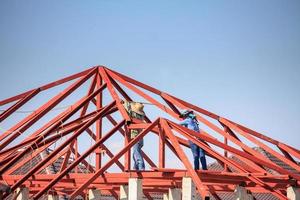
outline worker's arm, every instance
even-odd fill
[[[186,119],[180,122],[179,121],[179,125],[187,127],[188,125],[188,119]]]

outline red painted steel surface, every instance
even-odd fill
[[[146,198],[153,199],[152,194],[168,192],[168,188],[181,187],[183,177],[190,176],[195,184],[198,193],[202,196],[210,195],[217,199],[222,199],[218,194],[226,192],[232,193],[237,185],[242,185],[252,193],[269,193],[280,199],[286,199],[286,188],[291,185],[300,185],[300,167],[298,162],[300,158],[300,150],[275,140],[269,137],[166,93],[103,66],[95,66],[85,71],[1,101],[0,106],[6,106],[6,110],[0,114],[0,122],[5,123],[7,119],[13,118],[16,113],[38,96],[52,88],[72,81],[72,84],[41,105],[36,105],[35,111],[22,119],[14,122],[6,131],[1,130],[0,141],[0,181],[2,185],[9,186],[13,192],[19,187],[29,187],[31,199],[38,199],[49,194],[67,195],[73,200],[79,195],[86,196],[88,189],[99,189],[104,193],[118,198],[120,185],[126,185],[130,177],[143,178],[143,191]],[[143,149],[142,153],[148,166],[145,171],[138,171],[132,170],[131,163],[130,148],[140,139],[151,134],[157,138],[156,145],[157,159],[153,159],[153,153]],[[159,115],[152,119],[147,116],[144,123],[131,120],[122,104],[122,100],[132,101],[142,98],[155,109],[159,110],[170,117],[163,118]],[[190,157],[184,149],[188,147],[188,139],[200,146],[214,162],[207,170],[194,170]],[[67,108],[36,127],[39,122],[64,100],[81,88],[85,84],[90,84],[84,95]],[[189,109],[194,111],[200,123],[201,134],[178,125],[179,115],[181,109]],[[168,168],[167,148],[182,164],[183,168]],[[117,151],[104,142],[117,136],[122,138],[122,145]],[[83,150],[80,138],[84,135],[90,139],[92,144]],[[130,130],[138,128],[143,130],[136,138],[130,139]],[[11,197],[12,192],[1,191],[4,198]],[[248,146],[245,139],[255,144],[256,148]],[[218,170],[212,167],[218,165]],[[216,134],[221,138],[216,138]]]

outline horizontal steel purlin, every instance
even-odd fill
[[[168,183],[169,185],[173,181],[177,181],[181,182],[183,177],[185,177],[188,171],[178,170],[169,170],[169,172],[155,172],[151,171],[139,172],[131,171],[133,172],[111,173],[106,173],[102,175],[93,182],[93,184],[98,184],[102,185],[109,184],[115,184],[120,185],[128,183],[128,178],[142,178],[144,182],[148,185],[152,185],[154,186],[160,182],[164,184]],[[220,184],[221,185],[227,184],[235,185],[241,182],[247,182],[246,187],[255,187],[255,183],[249,180],[250,174],[246,173],[242,174],[225,173],[219,174],[221,173],[200,170],[196,173],[199,175],[201,174],[201,179],[203,184],[212,185]],[[293,184],[296,182],[292,180],[287,176],[281,176],[277,175],[266,177],[262,174],[252,174],[262,179],[266,182],[271,184],[279,188],[285,188],[286,184]],[[75,183],[77,184],[81,184],[92,177],[94,174],[79,174],[71,173],[65,178],[61,179],[61,184],[71,185]],[[35,175],[35,177],[30,179],[23,184],[34,184],[47,185],[49,181],[56,177],[56,174],[50,175],[43,175]],[[9,185],[23,176],[17,175],[12,176],[4,175],[3,177]],[[58,184],[55,186],[59,187],[62,186]]]

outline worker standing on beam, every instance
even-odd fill
[[[132,121],[128,122],[129,123],[134,122],[138,123],[142,123],[144,122],[145,114],[143,110],[144,106],[142,103],[130,101],[130,102],[125,100],[124,99],[123,104]],[[142,152],[143,143],[144,143],[143,139],[140,139],[133,147],[133,151],[134,169],[137,170],[145,170],[145,166],[143,157]],[[142,133],[142,129],[131,129],[130,134],[131,139],[135,138],[141,131]]]
[[[195,170],[199,170],[199,158],[202,166],[203,171],[204,170],[207,170],[207,165],[205,155],[205,151],[196,144],[189,140],[189,144],[193,155],[194,163],[194,168]],[[181,118],[185,119],[179,123],[181,125],[187,128],[195,131],[199,133],[200,133],[200,131],[197,119],[192,110],[185,110],[180,114],[180,118]]]

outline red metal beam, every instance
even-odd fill
[[[156,165],[148,156],[142,149],[141,151],[143,156],[147,163],[152,167],[157,167]],[[117,123],[111,115],[108,115],[106,116],[109,121],[115,126]],[[126,132],[121,128],[120,127],[119,131],[124,137],[125,139],[126,135]],[[146,126],[143,126],[143,128],[147,128],[147,123],[146,125],[145,123]],[[130,170],[128,169],[130,168],[126,169],[126,170]]]
[[[159,168],[165,168],[165,139],[166,141],[165,133],[160,124],[159,125],[159,152]]]
[[[37,171],[41,167],[45,164],[44,163],[48,161],[53,157],[60,151],[66,147],[69,144],[76,138],[100,117],[104,115],[105,113],[106,112],[115,105],[115,102],[112,102],[107,106],[102,109],[95,117],[90,120],[82,127],[75,133],[69,138],[61,145],[45,158],[45,160],[44,160],[38,164],[33,168],[23,177],[14,184],[11,188],[14,190],[18,187]],[[7,194],[3,196],[6,197],[7,195]]]
[[[110,77],[108,77],[109,79],[115,87],[124,98],[129,101],[133,101],[127,93],[119,86],[115,80]],[[130,149],[125,155],[125,169],[128,170],[130,169]],[[174,149],[171,145],[169,141],[167,139],[166,143],[167,145],[174,154],[178,157],[178,156]],[[145,156],[145,160],[149,163],[151,167],[157,167],[153,164],[151,164],[151,161],[149,157],[149,160],[147,155],[143,153],[143,156]],[[188,142],[183,140],[179,138],[180,144],[185,145],[183,146],[189,147]],[[148,123],[152,123],[152,122],[146,115],[145,117],[145,121]],[[158,131],[154,130],[152,131],[158,135],[159,135]],[[126,139],[124,140],[129,140],[129,138],[127,135],[128,138],[124,138]],[[127,142],[125,141],[125,145],[127,145],[128,141]],[[152,90],[151,92],[153,92]]]
[[[196,187],[200,193],[202,198],[204,199],[207,195],[208,197],[208,188],[205,186],[203,184],[201,180],[193,168],[187,157],[181,147],[178,141],[172,132],[171,129],[167,123],[164,119],[160,119],[160,123],[165,133],[171,141],[173,146],[175,147],[175,150],[179,156],[182,162],[186,168],[189,174],[192,178],[194,183],[195,183]]]
[[[176,119],[179,119],[179,117],[177,113],[176,113],[172,110],[166,106],[160,103],[156,100],[140,90],[134,86],[130,84],[121,78],[122,77],[117,76],[113,73],[108,72],[110,76],[124,85],[128,88],[133,91],[137,94],[141,96],[150,102],[155,105],[163,111],[167,113]]]
[[[97,184],[108,185],[113,184],[120,185],[128,183],[128,178],[142,178],[144,183],[149,186],[154,186],[160,182],[164,184],[171,184],[172,181],[177,181],[181,182],[183,177],[187,176],[187,170],[165,169],[160,170],[162,171],[135,171],[116,173],[105,173],[96,179],[93,184]],[[295,181],[291,180],[288,176],[280,175],[275,175],[265,176],[264,174],[256,173],[232,173],[228,172],[226,173],[214,171],[204,170],[196,171],[197,175],[201,177],[202,182],[207,185],[220,184],[224,184],[235,185],[241,182],[245,182],[247,187],[255,187],[256,183],[248,179],[251,176],[255,176],[261,179],[270,184],[276,185],[277,184],[281,189],[285,189],[286,186],[295,184]],[[60,184],[72,184],[76,187],[75,185],[83,183],[92,177],[93,173],[87,174],[70,173],[61,180]],[[26,183],[35,184],[39,184],[46,185],[58,175],[56,174],[51,174],[47,175],[43,174],[36,174],[35,176],[28,179]],[[9,185],[23,176],[21,175],[13,175],[15,176],[4,175],[3,177]]]
[[[96,72],[93,70],[85,76],[67,88],[65,90],[54,97],[38,109],[33,113],[28,116],[20,122],[18,123],[10,129],[1,135],[1,137],[5,137],[11,133],[15,132],[18,128],[19,129],[17,132],[12,135],[0,145],[0,150],[1,150],[6,147],[6,146],[20,135],[43,116],[47,113],[70,94],[79,87]]]
[[[107,87],[111,95],[116,102],[116,104],[121,114],[126,121],[131,121],[131,120],[123,105],[121,104],[121,100],[114,89],[112,84],[104,68],[99,68],[99,72],[101,76],[107,85]]]
[[[204,133],[200,134],[196,134],[196,132],[192,131],[191,130],[184,127],[182,127],[182,128],[177,125],[173,123],[172,125],[177,127],[175,128],[179,129],[183,134],[186,132],[185,136],[194,143],[201,147],[202,148],[207,152],[208,152],[213,155],[218,159],[223,161],[225,163],[235,168],[239,171],[244,172],[248,172],[240,166],[230,160],[223,157],[218,153],[209,148],[208,147],[208,146],[201,141],[197,140],[191,136],[197,137],[205,141],[213,140],[209,137],[208,136],[205,140],[204,138],[206,137]],[[271,187],[259,179],[253,176],[250,176],[252,177],[248,177],[251,179],[259,185],[269,190],[271,190],[269,191],[280,199],[286,199],[286,197],[280,192],[275,190]],[[241,151],[235,149],[231,147],[227,147],[227,146],[220,142],[216,142],[217,140],[213,143],[217,143],[225,149],[225,148],[229,151],[233,152],[237,152],[241,153]],[[244,155],[244,157],[252,157],[252,159],[257,159],[258,161],[258,158],[253,157],[250,155]],[[267,163],[262,160],[259,161],[264,164]],[[242,154],[244,153],[243,151]]]
[[[38,199],[48,190],[56,183],[68,173],[76,166],[86,157],[95,150],[98,146],[102,144],[122,126],[126,123],[125,122],[124,120],[117,125],[108,133],[99,140],[91,147],[81,156],[75,160],[74,160],[72,164],[65,169],[54,179],[44,188],[36,195],[35,195],[33,199]]]
[[[246,158],[250,161],[256,162],[261,164],[267,167],[279,172],[283,174],[287,174],[291,176],[293,176],[293,174],[298,181],[299,176],[292,173],[272,163],[267,162],[266,159],[261,159],[257,157],[251,155],[230,146],[226,145],[219,141],[210,137],[209,137],[207,133],[203,131],[201,132],[203,133],[199,134],[184,127],[182,127],[170,121],[167,122],[171,124],[171,127],[173,127],[177,130],[180,130],[182,134],[183,134],[188,137],[187,133],[193,136],[201,139],[212,144],[220,147],[223,149],[225,149],[230,152],[239,156]],[[242,168],[239,166],[231,165],[229,160],[229,163],[226,163],[234,167],[238,167],[237,169]],[[203,142],[200,146],[207,150],[206,145],[205,146]],[[224,157],[220,156],[220,160],[226,162]],[[209,153],[210,149],[208,149]]]
[[[80,186],[79,187],[79,188],[72,193],[70,199],[74,199],[77,195],[97,178],[117,160],[136,143],[141,139],[154,127],[158,124],[158,119],[157,119],[147,128],[144,130],[132,140],[128,143],[128,145],[123,148],[119,153],[114,156],[114,158],[109,161],[100,169],[94,174],[93,175],[90,179]]]
[[[71,111],[65,115],[63,117],[60,121],[56,123],[49,129],[44,133],[38,137],[35,141],[31,143],[29,147],[26,148],[26,149],[13,159],[0,169],[0,174],[3,173],[11,166],[23,156],[32,149],[35,149],[37,144],[41,141],[43,141],[45,137],[46,137],[64,122],[67,120],[83,106],[93,98],[97,93],[103,91],[101,90],[105,88],[105,83],[102,88],[100,88],[97,90],[92,94],[85,98],[81,99],[76,107],[71,109]]]
[[[40,92],[40,89],[35,89],[23,98],[21,99],[5,111],[2,114],[1,112],[0,118],[0,122],[1,122],[11,115],[14,112],[26,103]]]
[[[235,130],[252,142],[256,144],[279,159],[280,160],[289,165],[298,171],[300,171],[300,166],[291,161],[269,147],[263,143],[256,139],[252,136],[244,132],[242,129],[238,128],[239,127],[235,125],[226,120],[227,119],[220,118],[220,121],[234,130]],[[300,180],[299,178],[298,180]]]
[[[104,150],[107,155],[111,158],[114,156],[112,152],[103,144],[99,147]],[[94,141],[97,141],[101,138],[97,139],[96,138],[96,137],[94,133],[88,128],[86,131],[90,134],[88,135],[94,136],[92,137],[96,140]],[[124,171],[124,167],[122,163],[120,163],[117,159],[116,164],[122,171]],[[115,126],[117,125],[117,121],[114,125]],[[118,131],[122,130],[123,129],[118,129]]]
[[[243,183],[250,192],[270,193],[281,199],[286,199],[286,188],[290,185],[300,184],[299,167],[296,162],[296,158],[300,160],[300,150],[287,145],[198,107],[119,73],[113,71],[102,66],[98,66],[81,73],[66,78],[2,101],[2,105],[19,100],[0,116],[0,121],[12,114],[39,92],[71,80],[78,80],[47,103],[38,108],[35,115],[29,115],[0,136],[2,151],[0,149],[0,180],[5,181],[15,189],[21,185],[29,187],[34,199],[38,199],[41,195],[54,192],[69,195],[73,198],[78,195],[84,195],[87,189],[97,188],[116,197],[119,193],[119,186],[128,183],[128,177],[134,177],[143,178],[143,190],[149,200],[153,192],[166,192],[169,187],[181,187],[183,176],[190,175],[198,188],[204,187],[199,191],[203,197],[209,191],[217,200],[219,192],[233,192],[235,186]],[[121,118],[129,122],[130,118],[122,105],[120,96],[129,101],[135,101],[122,88],[123,86],[136,94],[171,116],[178,120],[179,109],[191,109],[195,111],[197,118],[202,124],[224,137],[224,141],[219,141],[202,130],[200,134],[165,119],[153,122],[146,116],[145,123],[132,120],[132,124],[118,127],[117,123],[110,114],[117,111],[121,113]],[[138,171],[130,170],[130,148],[139,139],[135,138],[131,141],[128,137],[131,129],[145,129],[139,137],[143,137],[150,131],[158,136],[158,161],[154,162],[143,152],[144,158],[150,165],[152,171]],[[61,101],[93,76],[86,96],[78,101],[69,109],[56,116],[21,142],[14,144],[16,138],[33,125]],[[205,150],[207,154],[232,171],[226,171],[194,170],[181,145],[189,148],[188,140],[192,141]],[[101,123],[104,116],[114,125],[115,131],[119,131],[125,138],[125,146],[115,156],[103,142],[115,133],[102,134],[106,127]],[[32,158],[25,155],[27,154],[37,155],[62,137],[66,140],[56,147],[53,152],[24,175],[9,175]],[[269,152],[282,162],[294,168],[296,172],[289,171],[269,160],[241,141],[238,137],[243,136]],[[166,144],[184,164],[185,169],[165,169],[165,148]],[[76,138],[85,131],[95,140],[95,144],[82,154],[78,153],[79,147]],[[57,174],[39,174],[40,170],[52,163],[63,154],[66,154],[62,166]],[[102,110],[103,91],[106,87],[115,104],[104,112],[105,106]],[[122,173],[103,173],[115,163],[120,167]],[[102,165],[100,150],[105,150],[110,159],[106,164]],[[86,156],[96,153],[96,167],[87,162]],[[282,153],[277,152],[258,139],[266,141],[277,146]],[[97,111],[86,114],[90,102],[95,105]],[[89,172],[82,175],[76,168],[83,165]],[[281,175],[274,176],[264,169],[268,167]],[[75,155],[73,163],[68,165],[71,153]],[[224,151],[225,156],[214,149],[215,146]],[[95,134],[88,126],[96,125]],[[124,165],[118,160],[125,155]],[[79,118],[74,114],[81,109]],[[163,98],[161,104],[155,97]],[[231,158],[228,153],[232,154],[238,161]],[[238,148],[228,145],[233,142]],[[219,128],[219,122],[225,129]],[[203,115],[213,118],[208,120]],[[25,151],[15,151],[21,148]]]
[[[84,71],[67,77],[53,82],[40,87],[23,93],[0,101],[0,106],[10,103],[19,99],[23,98],[35,90],[39,89],[41,91],[46,90],[48,89],[70,81],[86,75],[87,74],[91,71],[94,70],[95,67],[93,67]]]
[[[229,140],[230,140],[239,146],[240,146],[246,151],[259,158],[264,159],[262,155],[257,152],[240,141],[238,138],[234,137],[221,129],[203,117],[196,113],[197,117],[198,120],[206,125],[210,128]],[[205,112],[195,106],[176,98],[168,95],[165,95],[166,98],[173,103],[178,106],[182,108],[185,108],[185,106],[189,106],[193,109],[205,114]],[[258,166],[254,166],[253,164],[249,163],[250,164],[257,170],[262,171]],[[268,162],[271,164],[272,164],[272,162],[268,160],[265,161]],[[210,113],[206,113],[206,115],[210,116],[211,115]],[[207,136],[209,136],[208,133]]]
[[[96,122],[96,140],[99,140],[102,136],[102,118],[99,118]],[[99,147],[97,152],[96,150],[96,161],[95,159],[96,166],[96,170],[100,169],[102,164],[101,148]],[[99,93],[96,97],[96,105],[97,109],[101,109],[103,105],[102,100],[103,100],[102,93]],[[96,84],[98,88],[100,88],[102,84],[102,77],[100,76],[99,67],[98,69],[97,78],[97,82]]]

